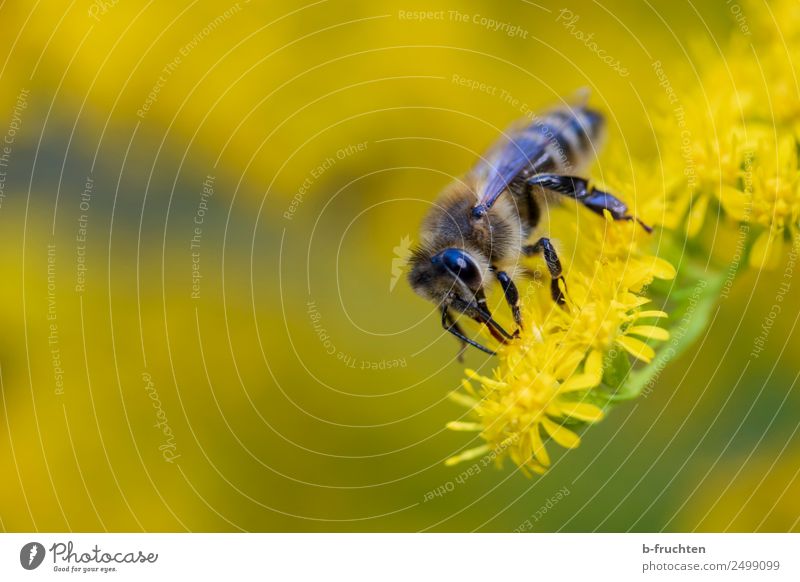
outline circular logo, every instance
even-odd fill
[[[23,546],[20,552],[20,562],[23,568],[27,570],[32,570],[41,565],[45,557],[45,549],[43,545],[37,542],[30,542]]]

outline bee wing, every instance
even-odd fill
[[[505,132],[504,137],[494,144],[474,170],[477,184],[476,191],[479,205],[490,207],[496,199],[524,169],[533,165],[546,153],[545,147],[546,141],[542,137],[528,121],[511,127]]]

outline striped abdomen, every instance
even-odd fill
[[[602,141],[605,118],[600,113],[583,107],[570,107],[550,111],[523,124],[519,124],[506,132],[502,139],[491,148],[474,168],[472,173],[479,185],[478,197],[493,196],[512,182],[522,180],[533,174],[547,172],[572,175],[581,173],[596,155]]]
[[[584,107],[574,107],[554,110],[507,131],[499,142],[493,146],[468,175],[477,199],[470,213],[474,219],[485,215],[504,191],[508,190],[516,196],[524,196],[528,179],[535,174],[550,173],[565,175],[581,175],[595,155],[603,134],[604,119],[599,113]]]
[[[604,132],[604,118],[599,112],[582,107],[574,107],[552,111],[536,119],[511,138],[514,144],[529,153],[527,157],[531,164],[523,172],[529,175],[534,173],[551,172],[563,174],[580,174],[595,157],[601,145]]]

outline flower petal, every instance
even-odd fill
[[[701,195],[699,196],[695,196],[692,201],[690,210],[686,222],[686,233],[689,238],[694,237],[699,231],[703,223],[708,205],[709,197],[705,195]]]
[[[445,466],[451,466],[464,461],[467,461],[482,455],[490,450],[490,444],[486,444],[481,446],[470,449],[458,455],[448,458],[445,462]]]
[[[550,466],[550,458],[540,434],[540,428],[537,423],[530,431],[532,450],[534,456],[540,464],[546,467]]]
[[[475,396],[477,396],[477,394],[471,383],[468,379],[462,379],[461,385],[468,394]]]
[[[452,401],[468,408],[472,408],[479,404],[477,400],[471,396],[463,393],[459,391],[453,391],[448,394],[448,398]]]
[[[561,402],[561,410],[563,414],[576,419],[591,422],[595,422],[601,420],[604,416],[603,411],[598,407],[592,404],[580,402],[570,403],[565,403]]]
[[[555,442],[565,448],[572,449],[580,445],[580,437],[570,430],[546,418],[542,418],[541,423],[543,427]]]
[[[531,460],[526,466],[533,470],[536,474],[542,475],[546,473],[547,469],[548,468],[544,467],[532,460]]]
[[[629,336],[620,336],[616,339],[616,343],[622,347],[637,359],[649,363],[655,356],[654,350],[649,346],[640,340]]]
[[[728,185],[723,185],[719,194],[720,201],[725,211],[733,218],[740,221],[748,221],[748,205],[750,200],[750,196],[744,192],[738,189]]]
[[[641,311],[635,314],[635,319],[648,318],[666,318],[669,316],[666,312],[658,310],[647,310],[645,311]]]
[[[573,374],[583,357],[583,353],[574,351],[561,358],[556,365],[554,372],[557,378],[563,378],[568,377]]]
[[[749,258],[749,265],[761,269],[773,270],[779,261],[780,255],[780,246],[774,243],[774,237],[768,230],[759,235],[752,247]]]
[[[601,378],[599,375],[585,373],[583,374],[575,374],[562,383],[558,390],[560,393],[564,393],[590,389],[598,385]]]
[[[503,387],[507,386],[506,382],[501,382],[487,377],[479,374],[474,370],[468,368],[463,371],[469,378],[479,382],[486,386],[494,388]]]
[[[484,429],[480,423],[470,422],[453,421],[448,423],[447,423],[446,427],[450,430],[457,431],[475,431],[479,432]]]
[[[658,257],[653,257],[652,272],[651,270],[653,276],[659,279],[666,280],[672,280],[676,275],[676,269],[672,264],[665,260]]]
[[[636,326],[633,326],[627,329],[627,333],[630,334],[651,339],[664,341],[669,339],[670,335],[668,331],[660,327],[648,325],[640,325]]]
[[[651,299],[628,292],[621,296],[621,300],[625,302],[626,306],[633,308],[638,307],[647,303],[651,302]]]
[[[592,350],[587,357],[584,367],[584,372],[589,375],[598,378],[598,382],[602,378],[603,370],[603,353],[599,350]]]

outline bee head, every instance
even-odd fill
[[[410,260],[409,283],[416,293],[426,299],[444,307],[448,307],[474,317],[474,310],[485,303],[484,287],[484,272],[475,256],[466,250],[458,248],[447,248],[438,252],[433,252],[428,249],[423,248],[415,250]]]

